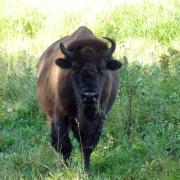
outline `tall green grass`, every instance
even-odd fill
[[[134,4],[127,6],[127,4],[116,7],[113,11],[109,12],[103,16],[99,14],[100,23],[97,29],[100,29],[100,33],[101,33],[105,36],[110,34],[111,36],[116,37],[119,41],[123,41],[128,37],[143,37],[156,40],[162,43],[169,43],[175,38],[180,36],[180,22],[179,18],[180,14],[178,10],[179,6],[180,5],[178,1],[174,1],[174,4],[170,1],[163,1],[164,5],[157,1],[157,3],[144,1],[140,3]]]
[[[132,4],[125,2],[113,7],[111,1],[106,1],[107,7],[100,11],[94,12],[90,6],[78,12],[68,11],[63,10],[59,5],[55,6],[47,1],[30,2],[21,0],[10,2],[1,0],[0,5],[0,179],[89,179],[83,172],[79,146],[71,133],[73,146],[72,160],[67,167],[60,157],[50,145],[49,130],[45,117],[39,108],[36,96],[36,66],[38,58],[45,49],[51,43],[59,38],[71,33],[80,25],[87,25],[98,37],[109,36],[114,38],[117,43],[116,58],[122,57],[123,66],[120,71],[121,83],[115,104],[104,125],[102,136],[98,145],[92,155],[92,163],[90,179],[179,179],[180,131],[179,127],[180,113],[180,43],[180,4],[178,0],[158,1],[138,1]]]

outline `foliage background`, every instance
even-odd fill
[[[92,156],[92,165],[90,179],[179,179],[180,138],[179,134],[180,106],[180,0],[174,0],[133,0],[103,0],[97,1],[93,0],[79,1],[66,0],[66,2],[56,0],[52,1],[48,0],[29,1],[25,0],[0,0],[0,179],[88,179],[84,173],[78,144],[71,134],[74,147],[72,157],[72,161],[68,167],[63,163],[62,158],[50,147],[49,129],[44,116],[39,108],[36,96],[36,66],[39,56],[51,43],[60,38],[71,33],[81,25],[86,25],[99,37],[108,36],[114,38],[118,44],[115,56],[123,62],[123,67],[120,71],[121,84],[116,102],[105,123],[101,139]]]

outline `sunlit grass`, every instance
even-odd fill
[[[54,0],[14,0],[8,1],[0,0],[0,179],[74,179],[88,179],[83,171],[82,162],[78,143],[71,134],[73,146],[72,160],[67,167],[60,157],[50,145],[49,130],[45,117],[39,109],[36,94],[36,66],[38,58],[51,43],[64,36],[71,33],[83,24],[87,26],[99,37],[108,36],[116,39],[117,47],[114,57],[122,59],[123,66],[120,72],[121,86],[114,106],[105,123],[102,135],[99,143],[92,155],[91,179],[178,179],[179,150],[180,83],[180,2],[176,0],[103,0],[97,1],[93,0],[81,1],[68,0],[64,1]],[[132,124],[130,129],[131,133],[130,137],[127,136],[128,123],[131,118]],[[128,108],[131,102],[133,111]]]
[[[14,51],[30,49],[38,57],[43,50],[51,43],[57,39],[67,34],[70,34],[81,25],[86,25],[96,33],[100,38],[103,36],[109,36],[115,38],[117,42],[121,44],[128,38],[140,37],[152,40],[152,47],[154,43],[171,44],[176,39],[179,43],[180,35],[180,25],[179,18],[180,14],[178,10],[180,6],[178,1],[167,1],[163,0],[157,1],[144,1],[140,0],[132,1],[119,1],[115,0],[111,1],[74,1],[70,0],[66,1],[48,1],[50,0],[42,1],[23,1],[21,0],[17,1],[1,1],[1,14],[0,24],[1,26],[0,41],[1,46],[7,49]],[[149,49],[149,45],[145,48]]]

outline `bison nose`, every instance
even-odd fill
[[[81,95],[82,100],[85,102],[96,102],[98,98],[99,95],[98,92],[82,92]]]

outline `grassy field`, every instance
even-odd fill
[[[36,1],[18,0],[0,0],[0,179],[16,180],[23,179],[45,179],[49,180],[68,179],[128,179],[147,180],[151,179],[170,180],[180,179],[180,78],[180,0],[153,0],[119,1],[115,0],[83,1],[76,4],[73,0],[68,0],[63,5],[61,1],[40,0]],[[91,174],[89,178],[83,173],[82,161],[78,144],[71,133],[74,148],[71,161],[67,167],[59,156],[50,145],[49,128],[45,117],[39,108],[36,95],[36,64],[41,53],[53,42],[61,37],[71,33],[81,25],[87,25],[99,37],[108,36],[116,39],[117,45],[115,56],[123,61],[123,66],[120,72],[121,84],[116,102],[105,123],[100,141],[92,155]]]

